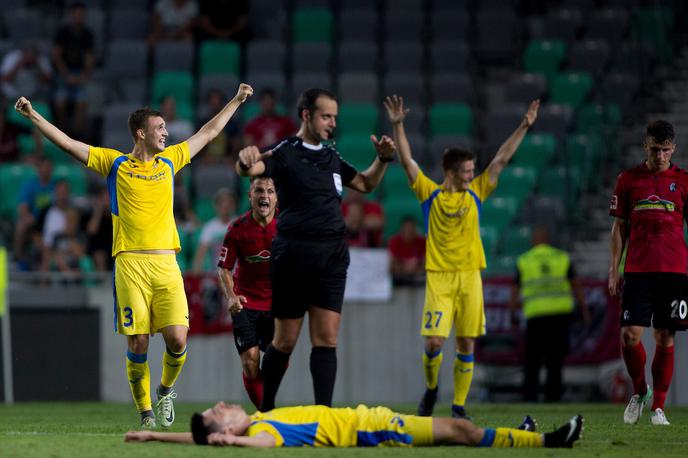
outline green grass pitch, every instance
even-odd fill
[[[132,405],[100,403],[20,403],[12,406],[0,405],[0,457],[94,457],[163,456],[167,457],[218,456],[244,457],[269,456],[327,457],[332,456],[365,457],[408,457],[451,456],[470,457],[474,456],[545,457],[561,456],[574,457],[659,457],[688,456],[688,407],[668,408],[667,414],[672,426],[661,427],[649,425],[649,411],[645,412],[638,425],[624,425],[622,419],[623,405],[601,404],[556,404],[552,405],[496,404],[480,404],[471,406],[470,411],[479,426],[517,426],[524,414],[529,413],[536,418],[541,431],[549,431],[568,420],[575,412],[585,415],[585,428],[582,440],[571,450],[533,449],[508,450],[502,449],[479,449],[463,447],[436,447],[419,449],[304,449],[260,450],[218,448],[156,443],[128,444],[123,442],[123,432],[137,427],[137,416]],[[211,404],[194,404],[176,403],[177,420],[172,431],[188,431],[188,419],[192,412],[206,408]],[[394,405],[389,406],[401,412],[412,413],[412,405]],[[448,409],[439,409],[438,414],[449,415]]]

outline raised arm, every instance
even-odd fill
[[[393,159],[393,155],[396,147],[392,139],[385,135],[378,140],[375,135],[371,135],[371,141],[376,151],[377,155],[372,164],[365,170],[357,174],[346,186],[363,193],[370,193],[377,187],[382,179],[387,168],[388,163]]]
[[[519,125],[509,138],[501,145],[494,158],[488,166],[487,170],[489,174],[489,180],[492,185],[496,184],[503,169],[508,163],[520,145],[526,133],[536,120],[538,111],[540,104],[540,100],[534,100],[530,105],[523,119]]]
[[[84,164],[88,164],[89,150],[89,145],[73,139],[47,120],[33,108],[30,101],[24,97],[20,97],[15,104],[15,110],[30,121],[46,138]]]
[[[626,244],[628,233],[628,221],[621,218],[615,217],[611,232],[609,276],[608,283],[609,293],[613,296],[619,295],[619,267],[624,247]]]
[[[393,137],[396,144],[399,160],[407,176],[410,183],[414,183],[420,169],[418,165],[413,158],[410,145],[406,136],[403,122],[410,109],[404,108],[403,101],[403,97],[394,95],[385,99],[384,103],[388,116],[393,128]]]
[[[199,129],[197,133],[192,136],[187,140],[190,152],[190,158],[192,158],[197,154],[223,130],[237,109],[247,98],[253,94],[252,87],[242,82],[239,86],[236,96],[226,104],[224,108],[204,125]]]

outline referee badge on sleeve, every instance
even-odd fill
[[[333,179],[336,190],[339,196],[340,196],[341,198],[343,189],[342,188],[342,184],[341,175],[337,173],[333,173]]]

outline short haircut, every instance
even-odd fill
[[[204,417],[199,413],[197,412],[192,415],[191,420],[191,430],[194,443],[201,445],[207,445],[208,443],[207,437],[211,432],[209,427],[204,424]]]
[[[464,162],[469,161],[475,161],[476,157],[475,153],[465,150],[458,148],[449,148],[444,151],[442,158],[442,168],[444,172],[453,171],[457,171],[459,166]]]
[[[303,110],[307,110],[312,114],[316,108],[316,102],[319,97],[322,96],[329,98],[337,102],[338,100],[336,95],[329,90],[317,88],[311,88],[303,92],[299,97],[297,104],[297,115],[300,120],[301,118],[301,114]]]
[[[674,129],[672,124],[664,120],[655,120],[647,125],[646,132],[646,138],[650,137],[653,138],[656,143],[662,144],[668,141],[673,143],[675,136]]]
[[[141,129],[145,130],[147,126],[146,125],[148,118],[153,117],[163,117],[162,113],[149,107],[144,107],[135,111],[129,116],[128,121],[129,129],[133,139],[136,140],[136,134],[137,130]]]

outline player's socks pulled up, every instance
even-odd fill
[[[665,347],[656,345],[655,353],[652,364],[653,388],[653,400],[651,409],[654,413],[658,408],[663,411],[667,394],[672,380],[674,369],[674,346]]]
[[[632,381],[634,389],[634,393],[641,395],[645,393],[646,383],[645,375],[646,351],[641,341],[637,345],[630,347],[622,346],[622,355],[629,375]]]
[[[179,375],[186,360],[187,354],[187,350],[185,347],[183,351],[177,353],[173,352],[167,347],[162,360],[162,368],[161,385],[165,387],[173,387]]]
[[[245,373],[242,372],[242,377],[244,386],[248,394],[251,401],[258,410],[262,402],[263,396],[263,380],[260,374],[254,378],[248,378]]]
[[[465,405],[469,390],[472,382],[474,365],[474,354],[469,354],[457,353],[454,363],[454,395],[453,404],[459,406]]]
[[[129,351],[127,352],[126,365],[127,375],[133,399],[139,413],[147,411],[152,411],[152,403],[150,395],[150,373],[146,353],[138,354]]]
[[[418,416],[423,416],[427,417],[432,416],[435,404],[436,404],[438,395],[438,385],[433,389],[427,388],[418,406],[417,413]]]
[[[534,448],[543,446],[543,435],[538,433],[509,428],[485,428],[485,432],[483,438],[478,446],[483,447],[506,448]]]
[[[441,365],[443,358],[443,354],[441,349],[433,353],[426,350],[423,354],[423,367],[426,385],[427,390],[431,390],[436,389],[438,384],[438,378]]]

